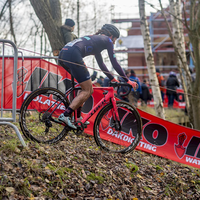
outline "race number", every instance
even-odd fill
[[[66,45],[71,47],[75,44],[80,41],[82,41],[82,39],[76,39],[72,41],[66,44]]]

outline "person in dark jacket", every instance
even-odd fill
[[[64,42],[66,44],[69,42],[74,41],[72,40],[77,39],[77,37],[73,32],[75,27],[75,23],[71,18],[70,20],[69,18],[65,20],[65,24],[62,26],[61,27],[61,31]]]
[[[104,77],[100,76],[97,80],[97,83],[101,86],[99,87],[103,87],[104,79]]]
[[[159,69],[157,67],[156,72],[156,73],[158,80],[160,88],[162,100],[164,102],[165,88],[164,89],[165,85],[165,80],[163,76],[161,74]]]
[[[68,17],[65,21],[65,24],[60,27],[60,30],[61,34],[64,44],[66,44],[78,38],[73,32],[75,27],[75,23],[74,20],[73,20],[69,18]],[[61,49],[57,50],[54,50],[53,53],[54,56],[58,56]]]
[[[176,92],[176,88],[179,87],[179,82],[176,76],[176,73],[172,71],[169,74],[169,76],[166,83],[167,90],[166,92],[168,99],[168,105],[169,109],[171,107],[173,107],[174,99],[175,99],[177,94]]]
[[[104,78],[103,87],[109,87],[109,85],[110,79],[107,77]]]
[[[141,83],[142,94],[141,92],[142,105],[144,101],[145,105],[147,105],[147,102],[152,99],[152,95],[150,93],[149,88],[147,84],[145,79],[144,78],[142,85]]]
[[[129,102],[128,96],[120,96],[122,95],[126,93],[127,93],[127,92],[129,89],[130,88],[126,86],[122,86],[118,88],[117,92],[117,96],[118,98],[127,102]],[[127,70],[125,70],[125,74],[129,79],[130,75],[130,72]],[[124,82],[125,84],[125,80],[121,77],[118,78],[118,79],[120,82]]]
[[[140,79],[137,77],[135,72],[133,71],[135,70],[131,70],[131,74],[129,78],[132,82],[133,81],[137,82],[138,86],[137,90],[136,91],[132,89],[131,93],[130,94],[130,98],[132,95],[133,100],[130,101],[136,106],[134,107],[137,107],[137,103],[140,97],[142,92],[141,87]]]

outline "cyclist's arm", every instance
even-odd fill
[[[111,74],[106,66],[103,61],[102,57],[100,53],[99,53],[95,55],[95,57],[100,68],[103,72],[110,80],[114,79],[113,75]]]
[[[113,47],[113,44],[111,40],[110,39],[107,45],[107,49],[110,60],[112,64],[112,65],[117,73],[127,82],[129,81],[129,80],[125,74],[123,69],[121,67],[117,61]]]

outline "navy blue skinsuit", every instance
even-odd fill
[[[101,51],[107,49],[108,54],[113,67],[120,76],[127,82],[128,80],[123,70],[116,60],[115,55],[113,48],[113,44],[111,39],[107,36],[103,35],[91,35],[83,37],[82,37],[66,44],[62,49],[59,55],[59,61],[60,65],[68,71],[70,69],[71,73],[78,82],[80,83],[90,79],[90,75],[87,69],[83,60],[83,58],[90,55],[94,55],[100,68],[111,81],[114,77],[109,71],[103,62],[102,56],[101,55]]]

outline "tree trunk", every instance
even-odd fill
[[[1,7],[0,16],[0,21],[6,9],[6,6],[9,1],[10,0],[7,0],[4,4],[2,8]]]
[[[154,105],[156,113],[157,116],[161,118],[165,119],[165,114],[162,101],[160,89],[158,81],[156,74],[155,66],[154,61],[153,55],[151,47],[150,38],[149,28],[148,23],[146,17],[145,11],[145,7],[144,0],[139,0],[139,6],[140,18],[141,30],[143,37],[144,45],[145,57],[148,69],[148,71],[150,79],[150,83],[152,87],[153,96],[154,100]]]
[[[189,99],[190,105],[188,105],[192,108],[188,111],[190,121],[195,129],[196,129],[200,130],[199,115],[199,105],[200,101],[199,97],[200,85],[200,79],[198,78],[195,79],[194,83],[191,81],[193,81],[189,72],[189,70],[187,70],[186,63],[182,58],[181,54],[178,49],[173,37],[170,27],[166,19],[161,2],[161,0],[159,0],[160,5],[162,13],[165,19],[169,32],[169,34],[173,44],[176,55],[177,54],[186,73],[187,81],[187,91],[184,92],[189,95]],[[184,25],[188,28],[190,41],[191,42],[193,46],[194,56],[194,60],[196,72],[196,77],[199,77],[200,73],[200,60],[199,49],[200,39],[199,34],[200,30],[198,22],[199,19],[200,21],[200,3],[191,0],[190,13],[190,29],[186,24]],[[199,18],[197,14],[197,12],[199,14]],[[197,4],[199,6],[196,6],[196,2]],[[186,20],[185,21],[187,24]],[[195,60],[197,59],[198,61]],[[195,98],[197,99],[192,99]]]
[[[193,50],[194,54],[195,62],[196,78],[193,84],[192,85],[192,96],[190,97],[192,104],[192,111],[194,122],[194,128],[200,130],[200,94],[200,78],[199,80],[200,72],[200,40],[197,36],[196,30],[191,30],[189,33],[190,42],[192,43]]]
[[[186,90],[192,87],[190,87],[191,83],[191,77],[189,73],[189,69],[187,63],[185,47],[185,41],[183,31],[182,19],[181,4],[180,0],[176,0],[176,2],[173,1],[175,0],[170,0],[170,10],[172,22],[173,32],[174,38],[174,42],[179,53],[178,55],[177,53],[177,65],[179,69],[180,76],[184,92],[186,107],[189,114],[190,110],[190,105],[188,95],[187,96],[188,90]]]
[[[193,1],[191,0],[190,3],[190,23],[189,38],[193,48],[193,54],[195,69],[196,74],[196,78],[193,82],[191,92],[192,90],[192,96],[190,97],[192,104],[192,110],[194,121],[194,128],[200,130],[200,85],[200,40],[200,34],[199,36],[200,30],[200,26],[199,22],[200,20],[200,2],[198,1]]]
[[[61,13],[60,4],[59,0],[30,0],[30,2],[37,16],[41,22],[42,23],[51,45],[52,51],[56,50],[60,50],[64,45],[60,29],[60,27],[62,24],[61,17]]]
[[[13,25],[12,9],[12,1],[10,0],[8,1],[9,5],[9,17],[10,21],[9,19],[10,23],[10,26],[11,34],[14,40],[14,42],[17,46],[17,42],[14,30]]]

